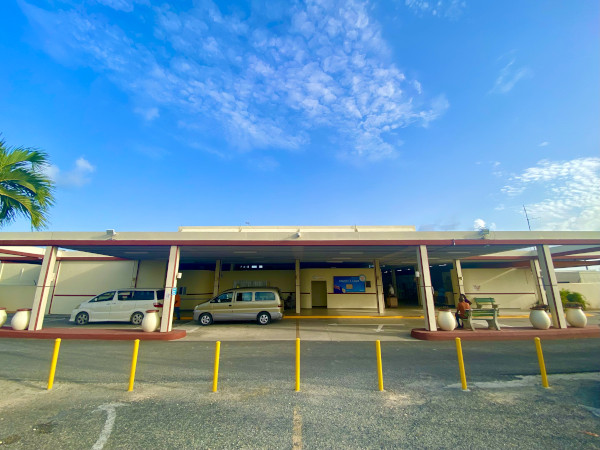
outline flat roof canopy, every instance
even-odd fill
[[[523,261],[535,255],[534,245],[553,245],[552,251],[565,260],[572,260],[575,265],[600,253],[600,232],[492,232],[488,230],[465,232],[425,232],[407,231],[401,227],[192,227],[178,232],[115,232],[111,229],[104,232],[56,232],[0,233],[0,246],[57,246],[61,248],[126,259],[145,260],[168,260],[170,246],[180,245],[180,263],[212,264],[218,259],[225,263],[240,263],[275,264],[292,263],[297,259],[302,262],[339,264],[358,263],[372,263],[377,258],[382,265],[416,265],[416,246],[426,244],[431,264],[444,264],[456,259]],[[516,250],[532,250],[518,255],[495,255],[501,252],[511,252]]]

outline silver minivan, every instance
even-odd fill
[[[261,325],[265,325],[269,323],[273,320],[280,320],[283,316],[283,303],[278,288],[238,288],[225,291],[216,297],[196,306],[194,310],[194,320],[198,321],[201,325],[209,325],[216,321],[239,320],[254,320]]]
[[[162,303],[164,300],[165,289],[143,289],[130,288],[126,289],[119,289],[105,292],[81,304],[73,310],[69,320],[79,325],[84,325],[89,322],[116,321],[130,322],[135,325],[140,325],[147,310],[153,309],[155,304]]]

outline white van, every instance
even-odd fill
[[[154,309],[154,305],[164,301],[165,289],[138,289],[131,288],[127,289],[122,289],[105,292],[81,304],[73,310],[69,321],[74,322],[78,325],[84,325],[89,322],[116,321],[130,322],[135,325],[141,325],[146,310]]]
[[[278,288],[239,288],[225,291],[216,297],[196,306],[194,310],[194,320],[198,321],[201,325],[211,325],[213,321],[240,320],[254,320],[261,325],[265,325],[274,320],[282,319],[283,315],[283,304]]]

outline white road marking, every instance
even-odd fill
[[[108,440],[113,429],[116,417],[116,413],[115,409],[120,406],[126,406],[126,404],[120,403],[112,403],[99,406],[97,411],[107,411],[107,418],[103,429],[97,441],[92,448],[92,450],[101,450],[104,446]]]
[[[527,376],[519,375],[514,380],[506,381],[474,382],[467,383],[470,386],[486,389],[494,389],[522,387],[541,385],[541,379],[540,375],[531,375]],[[549,383],[551,386],[553,381],[558,381],[565,380],[569,381],[574,380],[587,380],[600,381],[600,373],[591,372],[591,373],[558,374],[548,375]],[[448,385],[447,388],[462,388],[461,383],[455,383],[457,384]]]
[[[303,448],[302,441],[302,417],[298,412],[295,406],[293,413],[293,449],[297,450],[301,450]]]
[[[200,326],[195,326],[195,327],[187,329],[187,327],[185,331],[189,334],[194,332],[198,330],[199,328],[200,330]],[[183,328],[182,326],[181,328]]]
[[[578,405],[585,409],[589,411],[594,415],[598,417],[600,417],[600,408],[588,407],[590,406],[582,405]]]
[[[375,331],[377,332],[381,332],[383,328],[383,324],[380,324],[376,330]]]

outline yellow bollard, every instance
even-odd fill
[[[133,391],[137,362],[139,347],[139,339],[134,340],[134,348],[132,356],[132,360],[130,374],[128,390],[128,392]]]
[[[377,363],[378,379],[378,383],[379,391],[383,391],[384,390],[383,381],[382,368],[381,347],[380,340],[376,340],[376,345]]]
[[[217,392],[218,380],[219,365],[220,353],[220,341],[217,341],[216,344],[215,355],[214,366],[214,370],[213,385],[212,392]]]
[[[461,342],[461,339],[457,337],[456,339],[455,337],[457,352],[458,359],[461,381],[462,389],[463,391],[467,391],[467,384],[464,364],[463,357]]]
[[[295,377],[295,390],[296,392],[300,391],[300,338],[296,338],[296,356]]]
[[[538,359],[539,364],[541,373],[542,381],[542,386],[545,388],[549,388],[545,365],[542,351],[540,339],[539,337],[535,337],[535,342]]]
[[[55,340],[55,344],[52,358],[48,381],[47,390],[51,390],[52,389],[54,380],[57,362],[61,340],[62,339],[58,338]]]

